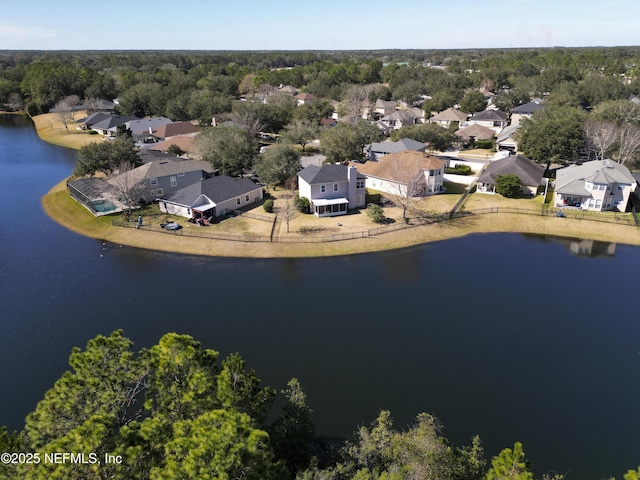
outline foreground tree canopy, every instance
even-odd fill
[[[384,480],[400,479],[437,480],[471,480],[534,479],[520,443],[494,457],[488,471],[480,439],[476,436],[469,446],[455,447],[442,434],[442,426],[433,415],[420,414],[408,431],[395,430],[389,411],[382,411],[370,427],[360,427],[354,440],[341,445],[313,440],[314,426],[305,393],[297,379],[291,379],[281,393],[281,411],[270,415],[274,419],[270,424],[265,421],[276,396],[275,390],[263,386],[253,370],[248,369],[239,354],[231,354],[220,363],[218,352],[204,348],[190,336],[170,333],[162,337],[158,344],[135,354],[132,342],[117,330],[107,337],[100,335],[88,342],[85,349],[74,348],[69,359],[71,369],[63,374],[27,418],[24,431],[11,433],[0,427],[0,452],[12,452],[31,461],[3,462],[0,466],[0,478],[9,480],[100,479],[136,480],[149,479],[217,479]],[[47,461],[45,456],[63,452],[84,455],[71,460]],[[639,470],[628,470],[624,480],[638,480]]]

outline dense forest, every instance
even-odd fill
[[[591,154],[595,157],[606,155],[630,166],[636,163],[640,144],[635,146],[640,107],[627,99],[640,93],[639,69],[640,47],[613,47],[609,48],[572,48],[473,50],[416,50],[273,52],[124,51],[0,52],[0,104],[7,110],[25,110],[31,115],[46,112],[66,97],[88,106],[97,99],[119,99],[118,113],[142,117],[163,115],[174,121],[199,120],[202,125],[210,125],[213,117],[224,119],[231,118],[248,130],[257,124],[265,131],[276,133],[307,122],[314,124],[337,109],[343,119],[358,117],[362,107],[379,99],[399,101],[423,109],[426,117],[454,106],[472,114],[485,108],[487,95],[495,106],[506,113],[536,98],[545,100],[545,109],[523,124],[521,135],[522,152],[538,162],[574,161]],[[323,100],[297,109],[290,96],[274,95],[278,87],[286,84]],[[406,136],[446,147],[437,134],[425,128],[394,131],[395,138]],[[269,102],[240,100],[263,99],[269,95]],[[341,155],[337,154],[331,159],[340,160]]]
[[[480,439],[476,436],[468,446],[453,446],[442,434],[442,426],[434,416],[422,413],[417,416],[414,425],[403,431],[394,428],[390,412],[382,411],[369,427],[361,426],[350,439],[340,441],[315,438],[309,402],[299,381],[293,377],[280,393],[262,385],[254,370],[247,368],[239,354],[232,354],[220,362],[218,352],[204,348],[189,335],[165,334],[156,345],[135,354],[132,342],[119,330],[106,337],[101,335],[89,341],[85,349],[74,348],[69,359],[71,370],[66,371],[27,417],[24,431],[10,433],[0,428],[0,476],[4,479],[101,479],[212,479],[384,480],[414,479],[419,480],[534,480],[521,443],[502,450],[487,463]],[[626,472],[624,480],[637,480],[640,469]],[[282,408],[273,413],[273,405],[278,394]],[[559,480],[563,476],[550,473],[543,478]]]

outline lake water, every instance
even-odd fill
[[[281,390],[292,375],[298,377],[308,394],[320,435],[347,435],[373,420],[381,408],[391,410],[398,427],[405,427],[418,412],[434,413],[445,424],[445,435],[456,444],[468,444],[475,433],[483,439],[488,458],[520,440],[538,478],[546,471],[568,472],[567,479],[594,479],[621,474],[640,465],[640,315],[636,301],[640,261],[640,248],[620,245],[590,244],[511,234],[477,235],[390,252],[323,259],[222,259],[151,252],[81,237],[57,225],[44,214],[39,199],[54,185],[71,173],[76,153],[41,142],[30,124],[17,117],[0,116],[0,322],[0,424],[16,429],[65,369],[72,346],[84,346],[89,338],[121,328],[140,348],[152,346],[167,331],[186,333],[224,355],[238,351],[264,383]]]

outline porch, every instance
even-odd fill
[[[312,201],[314,213],[317,217],[323,217],[330,216],[345,215],[347,211],[349,200],[345,198],[335,198],[333,199],[317,199]]]

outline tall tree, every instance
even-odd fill
[[[525,458],[521,442],[516,442],[513,449],[507,448],[501,451],[499,455],[493,458],[491,462],[492,466],[485,476],[485,480],[533,480],[533,475],[530,470],[529,463]]]
[[[258,150],[256,140],[245,131],[237,127],[219,126],[204,131],[194,139],[194,147],[197,153],[203,160],[208,162],[222,174],[233,176],[241,175],[244,169],[251,168]]]
[[[305,150],[306,145],[316,138],[320,131],[317,123],[311,122],[307,120],[298,120],[286,126],[284,130],[281,134],[281,138],[288,142],[301,145],[303,153]]]
[[[294,177],[300,168],[300,154],[290,146],[286,144],[277,143],[267,148],[264,153],[260,154],[255,163],[254,169],[260,181],[270,188],[276,185],[283,183],[289,178]]]
[[[577,159],[578,150],[584,146],[584,137],[583,133],[585,114],[582,110],[568,107],[552,107],[548,106],[535,112],[532,118],[522,120],[520,129],[517,134],[519,138],[519,149],[529,158],[540,163],[545,163],[555,161],[573,161]]]
[[[479,91],[475,90],[471,90],[465,94],[460,103],[460,107],[462,111],[471,113],[473,114],[485,110],[487,103],[486,99],[483,94]]]
[[[137,152],[132,142],[127,140],[117,139],[111,142],[91,143],[81,148],[78,153],[78,160],[74,172],[76,176],[92,175],[99,171],[110,175],[122,162],[127,162],[138,166],[140,161],[137,155]]]

